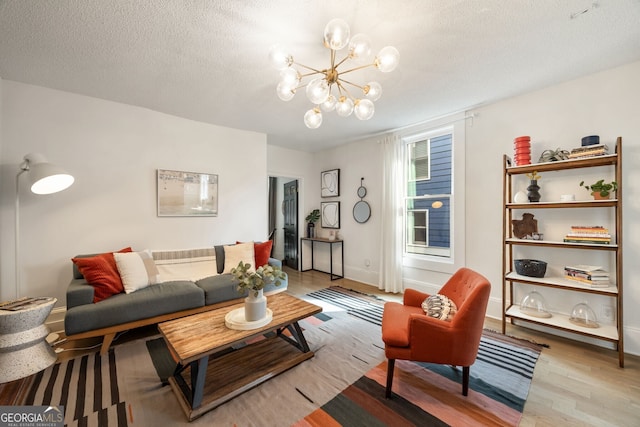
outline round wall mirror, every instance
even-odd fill
[[[369,205],[366,201],[362,200],[367,194],[367,189],[363,186],[363,182],[364,178],[361,178],[361,184],[357,191],[357,195],[361,200],[357,202],[354,206],[353,211],[353,216],[356,222],[361,223],[365,223],[369,219],[371,214],[371,210]]]
[[[357,194],[361,199],[365,197],[367,193],[367,191],[365,187],[364,186],[360,186],[357,191]]]
[[[354,206],[353,211],[353,215],[356,222],[361,223],[365,223],[369,219],[371,214],[371,210],[369,204],[365,201],[362,200],[357,202]]]

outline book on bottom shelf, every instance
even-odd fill
[[[597,281],[600,280],[609,280],[610,276],[608,272],[586,272],[565,267],[564,271],[565,275],[570,276],[577,277],[589,280]]]
[[[578,271],[590,274],[608,274],[607,270],[605,270],[602,266],[594,265],[577,264],[573,265],[566,265],[564,269],[568,269]]]
[[[611,286],[611,282],[607,279],[608,280],[591,280],[579,277],[569,275],[565,275],[564,278],[573,281],[582,283],[588,285],[593,288],[606,288]]]

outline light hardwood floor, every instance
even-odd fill
[[[640,426],[640,357],[626,354],[624,370],[618,367],[617,352],[510,325],[506,334],[549,345],[543,350],[536,366],[531,387],[520,426],[524,427],[539,426],[624,426],[635,427]],[[330,286],[339,286],[375,295],[386,300],[401,301],[401,294],[387,294],[372,286],[346,279],[330,281],[328,274],[312,271],[301,273],[287,268],[289,279],[289,294],[301,295]],[[13,405],[16,397],[24,389],[28,379],[0,386],[0,405]],[[115,345],[138,338],[142,334],[156,333],[153,328],[127,333]],[[500,320],[486,319],[485,328],[500,330]],[[78,356],[84,351],[70,351],[59,354],[60,359]],[[89,340],[75,344],[83,347],[97,344]],[[67,343],[63,345],[67,350],[71,345]]]

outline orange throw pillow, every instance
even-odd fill
[[[109,252],[90,257],[80,257],[72,258],[73,262],[89,284],[94,287],[94,303],[101,301],[113,295],[124,292],[124,287],[118,271],[113,252]],[[132,252],[132,248],[128,247],[117,251],[120,253]]]
[[[272,240],[267,240],[269,241],[259,243],[254,241],[254,257],[256,265],[253,267],[257,268],[268,264],[268,260],[269,260],[273,242]],[[243,243],[236,240],[236,244]]]

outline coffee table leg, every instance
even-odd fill
[[[308,344],[298,323],[299,322],[295,322],[287,326],[287,328],[295,339],[295,343],[293,340],[288,340],[303,352],[306,353],[310,351]]]
[[[192,408],[196,408],[200,406],[202,402],[203,396],[204,385],[206,377],[209,356],[205,356],[197,361],[191,363],[191,373],[192,395],[191,404]]]

